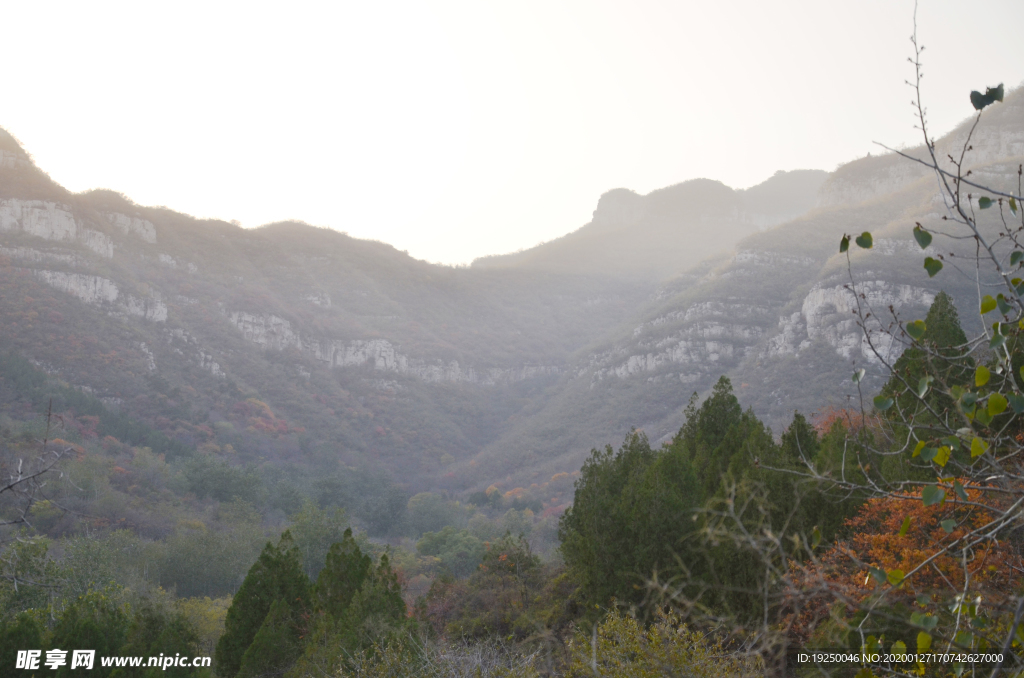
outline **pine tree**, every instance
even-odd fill
[[[315,591],[315,600],[317,608],[325,612],[335,619],[342,617],[358,591],[372,572],[372,559],[367,555],[363,554],[354,540],[351,527],[344,532],[343,541],[332,545],[327,555],[326,562],[317,579]]]
[[[241,668],[243,657],[256,636],[276,601],[281,598],[290,610],[304,609],[309,603],[310,593],[308,580],[302,568],[302,558],[289,533],[285,531],[277,547],[268,542],[266,546],[234,597],[225,619],[225,633],[218,642],[215,654],[218,675],[224,678],[235,678]]]

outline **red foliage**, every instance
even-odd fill
[[[794,635],[805,640],[817,623],[828,616],[828,609],[836,599],[845,600],[851,608],[884,589],[890,602],[910,602],[919,594],[940,594],[940,598],[950,598],[963,591],[966,576],[971,594],[981,595],[990,603],[1003,599],[1013,591],[1017,580],[1014,569],[1024,567],[1024,559],[1009,540],[984,539],[977,544],[965,559],[960,548],[945,549],[973,530],[981,528],[993,520],[1006,495],[989,492],[981,488],[965,489],[969,501],[962,501],[950,487],[946,489],[947,500],[925,507],[919,491],[868,500],[858,513],[845,523],[851,537],[829,549],[815,562],[791,564],[797,574],[793,579],[793,598],[808,596],[799,612],[792,617]],[[878,583],[869,568],[877,568],[887,573],[900,569],[907,577],[898,585]],[[899,534],[907,518],[910,524],[904,535]]]

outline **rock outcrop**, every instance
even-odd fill
[[[117,285],[113,281],[99,276],[48,270],[35,270],[34,274],[52,287],[72,295],[86,303],[96,305],[118,304],[115,311],[157,322],[167,321],[168,309],[163,302],[153,299],[143,299],[130,295],[121,295]]]
[[[113,257],[113,244],[108,236],[100,232],[80,227],[69,207],[49,201],[8,199],[0,201],[0,231],[20,232],[47,240],[59,242],[77,243],[108,259]]]
[[[137,237],[148,243],[152,244],[156,244],[156,233],[154,225],[148,220],[119,213],[107,212],[104,215],[111,224],[127,235],[132,235]]]
[[[329,367],[345,368],[367,365],[377,370],[394,372],[418,378],[428,382],[460,382],[487,385],[520,381],[537,377],[557,375],[561,370],[554,366],[526,365],[513,368],[487,368],[480,370],[470,367],[464,368],[456,361],[428,361],[412,359],[398,351],[392,343],[383,339],[343,341],[339,340],[303,338],[292,326],[289,321],[271,314],[258,314],[236,311],[228,316],[231,323],[240,330],[245,339],[262,347],[275,350],[294,349]]]

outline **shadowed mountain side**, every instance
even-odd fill
[[[746,190],[734,190],[717,181],[697,179],[654,191],[644,196],[626,189],[615,189],[602,195],[590,223],[567,235],[522,252],[481,258],[473,262],[473,269],[503,268],[584,273],[598,272],[624,280],[658,282],[678,274],[716,252],[727,251],[743,236],[799,216],[815,205],[818,190],[828,175],[819,169],[777,173],[765,182]]]
[[[896,155],[865,157],[838,168],[823,186],[820,206],[789,222],[742,238],[730,256],[711,259],[664,284],[658,294],[628,323],[581,351],[543,410],[515,422],[509,431],[470,461],[464,475],[497,478],[509,486],[525,486],[550,473],[578,468],[592,448],[619,442],[632,427],[642,428],[653,441],[670,438],[684,422],[682,412],[692,393],[706,394],[721,374],[729,375],[742,405],[751,408],[779,434],[790,421],[795,408],[809,415],[828,407],[860,409],[851,375],[859,366],[868,369],[862,387],[869,399],[883,384],[885,372],[864,341],[854,315],[845,256],[837,251],[842,233],[873,232],[874,248],[864,251],[851,244],[852,271],[874,319],[888,326],[894,321],[889,305],[903,321],[923,318],[937,291],[946,290],[960,307],[963,325],[969,333],[979,331],[973,266],[958,272],[956,262],[971,255],[971,245],[939,239],[924,252],[911,237],[914,223],[941,231],[946,207],[936,192],[935,177]],[[974,174],[996,188],[1015,189],[1019,164],[1024,158],[1024,93],[1018,91],[1007,97],[998,116],[983,120],[976,135],[987,145],[976,144],[967,161]],[[976,211],[982,229],[992,237],[1003,228],[996,210]],[[947,267],[941,276],[930,279],[922,267],[924,256],[946,255]],[[940,153],[962,139],[967,122],[937,142]],[[882,341],[879,348],[894,361],[902,347]]]

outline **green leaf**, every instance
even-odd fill
[[[932,636],[923,631],[918,633],[917,638],[917,647],[918,653],[923,653],[930,649],[932,641]]]
[[[933,381],[933,377],[929,376],[925,376],[920,379],[917,389],[917,394],[921,399],[926,395],[930,387],[931,382]]]
[[[1009,199],[1009,205],[1010,209],[1013,214],[1016,214],[1017,210],[1017,207],[1015,198],[1011,197]]]
[[[920,454],[920,458],[922,461],[929,462],[935,459],[935,458],[938,453],[938,448],[932,447],[925,447]]]
[[[905,654],[907,650],[905,643],[902,641],[896,641],[891,647],[891,653],[899,655]]]
[[[994,393],[989,396],[987,408],[989,415],[993,416],[997,416],[1007,409],[1008,402],[1005,397],[998,393]]]
[[[874,567],[870,567],[869,570],[871,576],[875,579],[877,583],[882,584],[886,584],[888,576],[884,570]]]
[[[841,240],[840,245],[840,250],[839,248],[840,253],[844,253],[848,251],[849,245],[849,237],[846,235],[844,235]]]
[[[1011,311],[1013,310],[1011,305],[1007,301],[1003,294],[999,293],[996,298],[996,302],[1000,313],[1004,315],[1010,315]]]
[[[950,448],[943,446],[938,448],[933,460],[938,466],[943,467],[948,463],[950,456]]]
[[[1018,414],[1024,413],[1024,396],[1017,394],[1008,394],[1006,397],[1013,410]]]
[[[986,197],[980,197],[978,201],[980,209],[987,209],[991,207],[994,201],[990,198]]]
[[[988,450],[989,446],[985,441],[978,437],[974,437],[971,444],[971,455],[973,459],[984,454]]]
[[[904,572],[900,569],[895,569],[888,572],[887,577],[888,582],[893,586],[899,586],[902,582],[904,578]]]
[[[983,315],[994,310],[997,306],[996,300],[989,295],[985,295],[982,299],[980,309],[980,313]]]
[[[854,372],[852,378],[853,383],[860,383],[865,375],[865,370],[862,368]]]
[[[976,393],[970,392],[963,392],[962,398],[962,402],[964,406],[968,408],[975,404],[977,400],[978,396]]]
[[[966,492],[962,484],[957,480],[953,484],[954,491],[961,500],[965,501],[969,501],[969,497]]]
[[[983,386],[989,382],[991,375],[990,369],[982,365],[976,369],[975,380],[975,385],[979,387]]]
[[[904,537],[907,533],[911,524],[911,516],[907,515],[904,519],[902,523],[901,527],[899,531],[899,536]]]
[[[937,626],[938,618],[932,615],[920,612],[915,612],[911,614],[911,625],[919,627],[928,630],[932,630]]]
[[[956,521],[952,519],[947,519],[942,521],[941,520],[941,525],[944,530],[947,534],[951,533],[956,527]]]
[[[926,249],[930,244],[932,242],[933,236],[919,224],[913,229],[914,238],[922,249]]]
[[[918,442],[912,454],[912,457],[916,457],[920,455],[922,451],[926,446],[926,442],[922,440]]]
[[[1011,266],[1017,265],[1024,257],[1024,251],[1018,250],[1011,253],[1010,262]]]
[[[978,409],[974,414],[974,421],[984,426],[987,426],[991,423],[992,419],[991,415],[989,415],[987,409]]]
[[[929,506],[942,503],[945,499],[946,496],[944,490],[936,485],[925,485],[922,490],[922,499],[925,506]]]
[[[931,257],[926,257],[924,261],[924,267],[930,277],[934,277],[938,272],[942,270],[943,266],[943,263]]]
[[[860,236],[856,237],[855,241],[858,246],[865,249],[870,249],[873,245],[873,240],[872,236],[870,232],[864,231]]]
[[[873,401],[874,407],[880,411],[885,411],[892,407],[894,403],[893,398],[888,398],[882,395],[874,397]]]
[[[906,325],[906,331],[909,336],[915,340],[919,341],[922,337],[926,329],[925,321],[921,320],[916,320]]]
[[[821,542],[822,538],[822,535],[818,526],[814,526],[812,533],[812,549],[816,549]]]
[[[1002,346],[1007,340],[1007,336],[1001,332],[997,331],[993,333],[992,337],[989,342],[989,349],[996,349]]]

